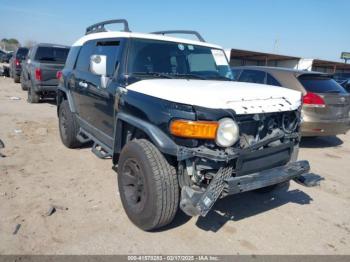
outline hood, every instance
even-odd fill
[[[293,90],[281,87],[250,83],[227,81],[197,80],[175,79],[151,79],[136,82],[126,87],[127,89],[147,95],[179,103],[199,106],[208,108],[223,109],[232,109],[238,114],[243,114],[264,113],[296,110],[301,104],[301,93]]]

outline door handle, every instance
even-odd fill
[[[87,88],[88,86],[89,85],[85,82],[83,81],[81,81],[78,83],[80,87]]]

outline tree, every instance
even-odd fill
[[[17,49],[20,45],[19,41],[16,39],[12,38],[8,39],[4,38],[0,41],[0,44],[1,48],[2,48],[6,51],[13,51]]]

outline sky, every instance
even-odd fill
[[[159,0],[105,0],[96,0],[92,1],[72,0],[48,1],[40,0],[0,0],[0,38],[16,38],[23,44],[28,41],[64,44],[71,45],[84,34],[86,27],[97,22],[111,19],[124,18],[128,20],[131,31],[140,32],[148,32],[175,29],[186,29],[199,31],[206,41],[220,45],[225,48],[233,48],[290,55],[307,58],[316,58],[336,61],[340,61],[340,52],[345,51],[350,52],[350,0],[210,0],[177,0],[173,1]]]

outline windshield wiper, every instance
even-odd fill
[[[170,74],[173,76],[178,77],[191,78],[204,80],[207,79],[203,76],[198,75],[194,74],[182,74],[176,73],[174,74]]]
[[[129,77],[132,76],[149,76],[153,77],[162,78],[172,79],[173,77],[170,75],[165,73],[153,72],[134,72],[130,74]]]

